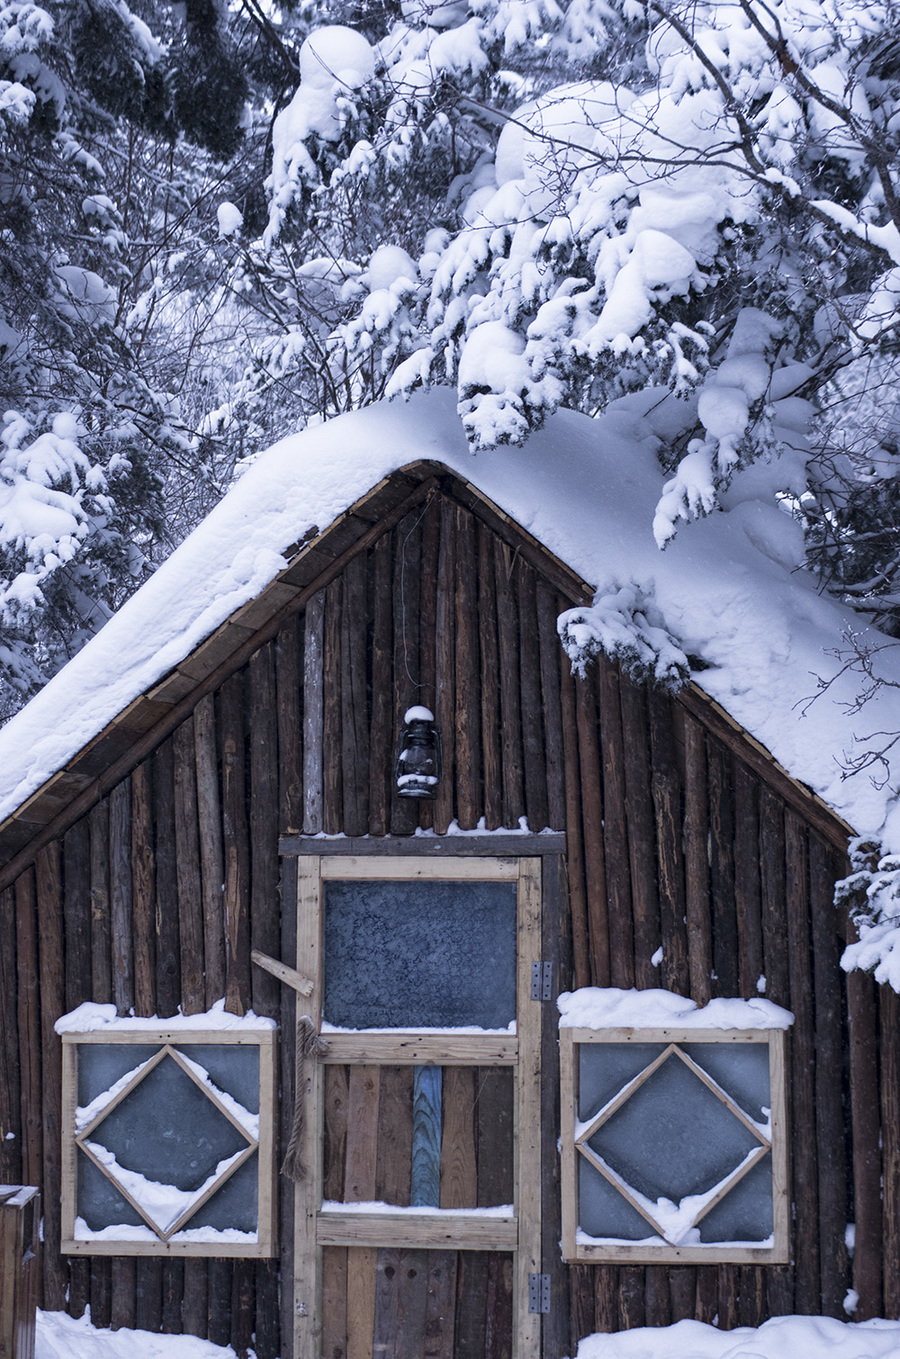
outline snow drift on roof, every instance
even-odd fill
[[[862,834],[877,835],[891,811],[891,794],[862,774],[845,780],[843,761],[864,748],[869,732],[900,731],[900,692],[886,689],[854,716],[855,677],[843,675],[835,653],[860,620],[817,592],[814,580],[801,569],[802,543],[797,525],[771,505],[766,466],[753,466],[733,483],[728,508],[682,529],[664,553],[656,548],[651,523],[664,481],[654,449],[664,432],[664,402],[625,400],[599,420],[561,410],[521,448],[503,447],[473,457],[461,431],[454,393],[445,389],[350,414],[281,441],[255,460],[220,504],[86,647],[0,733],[0,820],[11,813],[132,701],[169,671],[240,606],[259,594],[287,563],[281,553],[316,527],[323,530],[385,475],[417,459],[435,459],[475,485],[597,590],[596,607],[569,619],[570,643],[584,651],[612,645],[631,629],[637,653],[650,648],[668,664],[690,656],[697,683],[768,749],[790,773],[810,786]],[[900,847],[900,814],[884,839]],[[816,697],[821,679],[835,678],[831,687]]]

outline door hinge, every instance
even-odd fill
[[[552,999],[553,970],[553,964],[548,961],[536,961],[531,963],[531,1000],[548,1001]]]
[[[542,1274],[538,1273],[529,1273],[529,1313],[539,1313],[544,1314],[550,1312],[550,1302],[551,1290],[549,1273]]]

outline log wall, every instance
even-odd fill
[[[546,1359],[559,1359],[585,1333],[696,1318],[730,1328],[789,1311],[838,1315],[848,1286],[860,1293],[859,1316],[900,1314],[900,1001],[839,968],[844,925],[832,903],[833,882],[846,871],[837,827],[699,699],[639,689],[603,660],[575,680],[561,654],[554,620],[576,600],[561,592],[559,569],[544,571],[470,507],[433,492],[345,566],[121,781],[32,862],[0,897],[0,1181],[41,1185],[45,1215],[42,1305],[79,1314],[89,1304],[94,1323],[200,1334],[271,1359],[280,1353],[278,1262],[79,1258],[59,1256],[60,1046],[52,1022],[84,1000],[112,1002],[121,1014],[197,1013],[224,995],[229,1011],[252,1009],[282,1020],[282,1111],[286,1125],[293,1105],[292,996],[250,962],[251,948],[290,959],[295,925],[278,911],[277,834],[407,835],[418,827],[443,834],[456,827],[566,829],[568,847],[558,936],[547,944],[564,958],[561,985],[665,986],[703,1003],[715,995],[765,996],[795,1012],[788,1067],[794,1223],[791,1266],[557,1267],[553,1261],[558,1093],[546,1082],[545,1219],[555,1310],[545,1330]],[[445,775],[433,804],[398,799],[391,774],[401,713],[412,701],[432,705],[444,737]],[[416,1263],[435,1288],[451,1288],[478,1263],[464,1254]],[[337,1338],[328,1353],[342,1359],[341,1250],[330,1248],[329,1325]],[[348,1144],[338,1113],[330,1130],[328,1174],[346,1183]],[[483,1276],[496,1282],[484,1315],[508,1305],[499,1256]],[[289,1243],[292,1197],[283,1195],[281,1240]],[[856,1222],[856,1257],[846,1256],[845,1223]],[[556,1042],[548,1020],[545,1051],[552,1067]],[[392,1287],[382,1257],[375,1291]],[[385,1078],[406,1090],[402,1071]],[[339,1096],[340,1072],[328,1076]]]

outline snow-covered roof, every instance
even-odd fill
[[[156,683],[241,606],[253,599],[286,567],[285,551],[331,523],[387,475],[419,459],[435,460],[472,484],[597,590],[595,608],[570,621],[569,641],[617,643],[632,629],[639,652],[652,646],[665,664],[681,652],[701,664],[693,678],[795,778],[808,785],[861,834],[877,835],[891,819],[892,793],[863,773],[845,778],[845,759],[864,749],[870,732],[900,731],[900,690],[885,688],[856,714],[852,710],[858,683],[835,654],[859,621],[817,590],[813,578],[802,570],[801,533],[790,517],[753,493],[767,469],[751,468],[732,485],[729,507],[683,529],[663,553],[655,545],[651,521],[665,481],[654,448],[665,433],[664,402],[650,410],[627,400],[597,419],[561,410],[523,445],[472,455],[462,434],[453,391],[441,390],[355,412],[285,439],[256,459],[220,504],[75,658],[0,732],[0,821],[10,815],[138,696]],[[900,813],[883,838],[900,846]],[[834,678],[831,687],[820,693],[820,680]]]

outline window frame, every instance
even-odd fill
[[[277,1255],[275,1145],[276,1027],[218,1029],[207,1027],[189,1028],[189,1019],[175,1027],[161,1022],[138,1021],[132,1024],[124,1019],[96,1030],[62,1032],[62,1114],[61,1253],[73,1255],[89,1255],[230,1258],[270,1258]],[[78,1155],[81,1148],[76,1123],[78,1088],[78,1054],[81,1046],[145,1045],[158,1050],[148,1061],[160,1061],[168,1048],[176,1051],[183,1046],[255,1046],[259,1052],[259,1134],[255,1145],[239,1164],[255,1153],[257,1160],[257,1228],[255,1241],[215,1240],[177,1240],[177,1233],[168,1239],[143,1237],[106,1239],[75,1237],[75,1225],[78,1215]],[[105,1118],[134,1087],[128,1085],[102,1110]],[[208,1199],[214,1196],[223,1181],[210,1188]],[[230,1117],[213,1095],[209,1100]],[[206,1199],[199,1199],[192,1211],[199,1211]]]
[[[562,1256],[568,1263],[698,1263],[787,1264],[790,1258],[785,1044],[786,1034],[782,1028],[724,1030],[695,1027],[676,1028],[628,1027],[600,1029],[560,1026],[562,1221]],[[578,1198],[579,1166],[582,1156],[577,1147],[578,1050],[581,1045],[602,1043],[663,1045],[751,1043],[767,1045],[769,1058],[773,1224],[772,1244],[712,1243],[701,1245],[650,1244],[610,1239],[578,1240]],[[727,1195],[727,1188],[706,1209]],[[648,1220],[648,1237],[653,1230]]]

